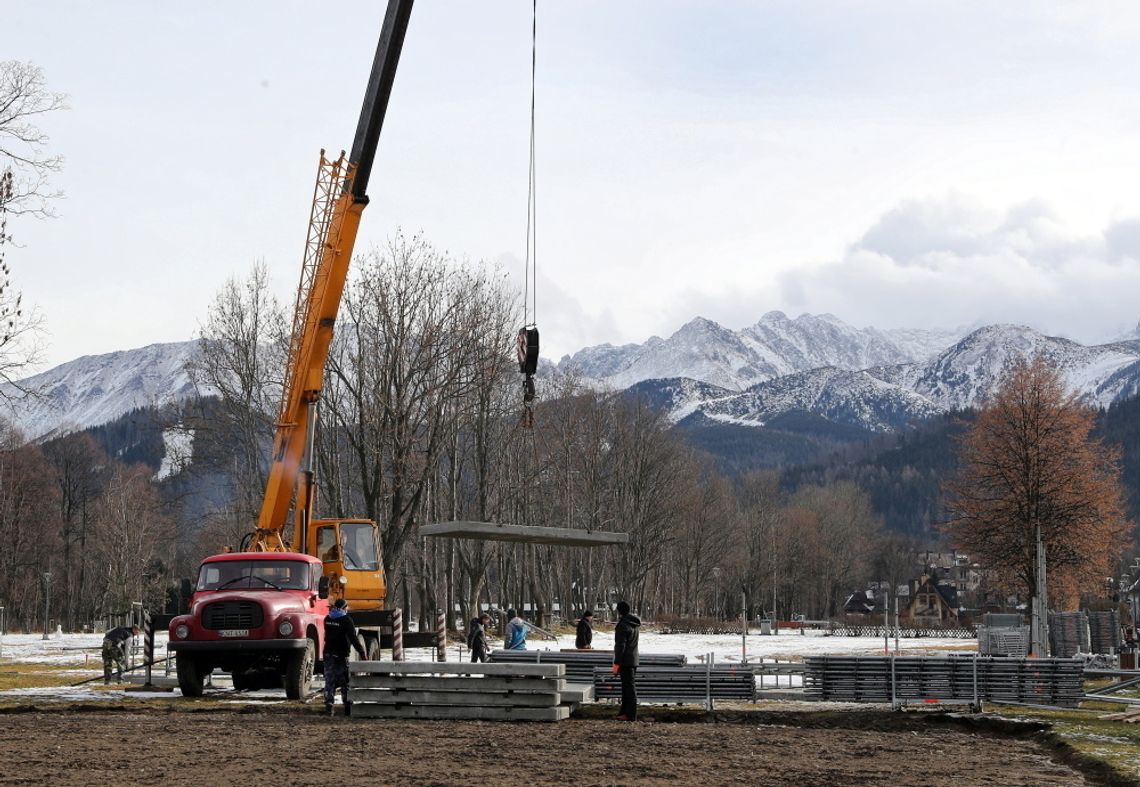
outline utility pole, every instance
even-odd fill
[[[44,595],[45,599],[44,614],[44,626],[42,640],[49,640],[49,628],[51,576],[51,572],[44,572],[43,576],[44,584]]]
[[[721,569],[720,567],[713,567],[712,572],[714,580],[714,614],[716,619],[720,620],[719,594]]]
[[[1035,575],[1036,585],[1032,608],[1033,614],[1033,623],[1032,627],[1033,641],[1032,651],[1034,656],[1045,658],[1048,654],[1048,611],[1046,565],[1046,555],[1040,525],[1038,522],[1035,533],[1035,559],[1036,566]]]

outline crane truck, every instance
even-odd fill
[[[383,631],[393,623],[385,605],[386,588],[377,523],[364,519],[314,519],[315,485],[311,467],[317,404],[321,396],[324,368],[363,210],[368,203],[367,185],[414,0],[389,0],[350,155],[331,158],[321,151],[288,350],[285,380],[263,501],[256,527],[245,537],[241,551],[210,556],[200,566],[188,613],[174,618],[169,625],[169,649],[176,654],[178,683],[184,697],[201,696],[205,677],[217,668],[232,674],[235,689],[284,687],[290,700],[305,698],[324,642],[323,621],[332,598],[349,600],[370,659],[378,656]]]

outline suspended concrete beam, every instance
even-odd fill
[[[418,531],[425,536],[557,545],[593,547],[629,543],[629,536],[625,533],[596,531],[577,529],[501,524],[471,521],[454,521],[423,525]]]

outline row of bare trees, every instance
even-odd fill
[[[545,382],[533,429],[521,428],[521,382],[513,357],[513,334],[519,320],[517,297],[499,272],[455,263],[419,237],[396,236],[383,248],[360,259],[345,296],[327,370],[317,441],[319,509],[326,516],[365,516],[380,522],[392,603],[427,614],[438,608],[469,615],[480,604],[570,612],[627,597],[652,614],[704,614],[737,609],[742,590],[752,611],[775,608],[783,614],[833,615],[867,573],[880,526],[865,495],[851,484],[807,488],[791,496],[782,493],[775,474],[761,474],[734,485],[680,439],[660,410],[622,394],[591,391],[566,378]],[[219,294],[204,325],[200,358],[191,372],[203,393],[221,396],[218,418],[206,425],[238,443],[231,453],[236,483],[232,501],[216,511],[201,546],[205,551],[236,542],[256,516],[266,470],[266,448],[280,390],[285,321],[280,306],[269,298],[264,266],[257,266],[246,281],[231,281]],[[596,549],[425,539],[418,534],[421,523],[450,520],[471,520],[629,532],[629,545]]]
[[[0,601],[6,608],[8,628],[28,630],[58,624],[71,631],[129,610],[132,602],[141,601],[156,609],[164,605],[166,591],[175,576],[174,522],[146,466],[127,466],[108,457],[89,435],[72,435],[41,446],[26,441],[10,424],[0,423],[0,544]]]

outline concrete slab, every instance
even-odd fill
[[[491,523],[470,521],[454,521],[429,524],[420,527],[420,535],[426,536],[458,538],[587,547],[629,543],[629,534],[615,532]]]

